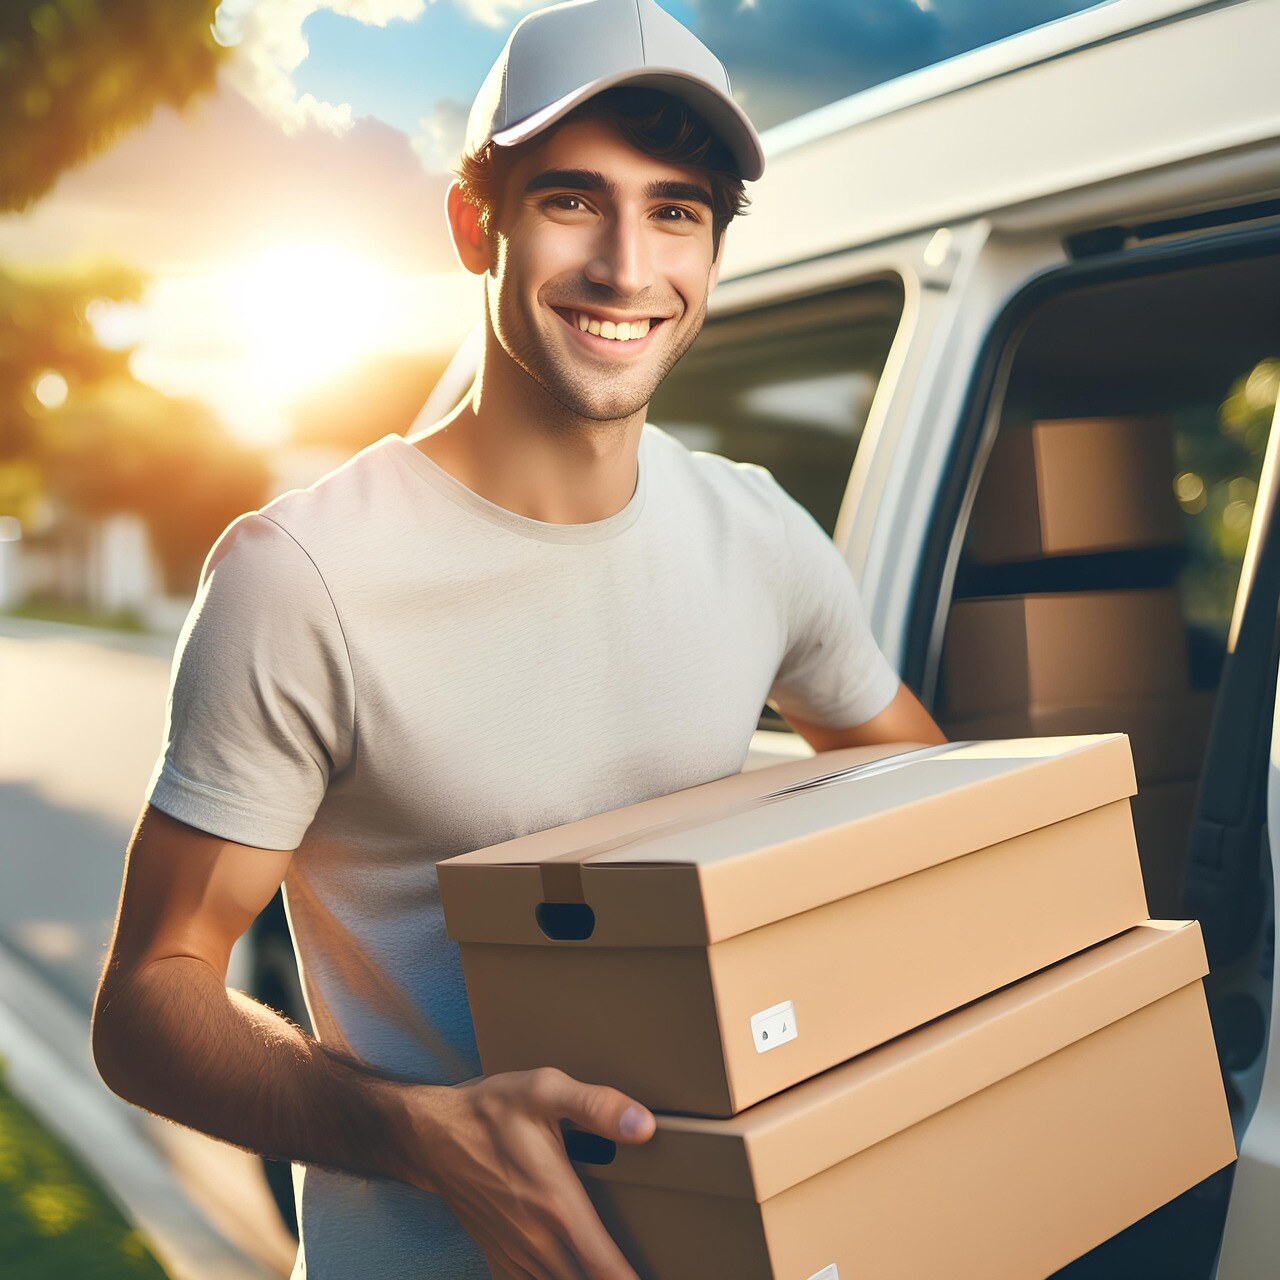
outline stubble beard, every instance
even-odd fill
[[[519,319],[519,308],[499,309],[491,317],[495,335],[510,359],[567,413],[566,427],[581,421],[604,424],[629,420],[646,408],[660,385],[696,339],[705,318],[707,301],[705,297],[694,321],[675,345],[663,351],[659,363],[647,371],[621,369],[612,378],[609,372],[592,373],[538,341],[537,335]]]

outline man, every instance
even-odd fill
[[[889,740],[941,741],[941,733],[875,648],[846,565],[819,527],[762,469],[690,452],[644,421],[651,394],[697,335],[722,261],[724,229],[764,166],[758,140],[712,54],[650,0],[584,0],[538,12],[520,24],[477,100],[447,216],[460,261],[485,280],[486,343],[473,393],[447,418],[414,438],[387,436],[308,489],[290,492],[232,523],[212,550],[175,659],[167,736],[130,849],[115,938],[95,1009],[94,1052],[104,1080],[132,1102],[255,1151],[296,1161],[301,1240],[296,1277],[485,1277],[488,1262],[508,1276],[636,1280],[591,1208],[563,1150],[562,1118],[621,1142],[645,1142],[654,1117],[616,1089],[546,1070],[475,1079],[479,1068],[456,950],[444,934],[433,864],[445,857],[738,771],[766,698],[818,749]],[[224,984],[230,948],[283,881],[316,1040]]]

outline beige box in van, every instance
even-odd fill
[[[480,1057],[487,1074],[553,1065],[580,1079],[622,1089],[655,1110],[727,1117],[912,1028],[1147,919],[1128,800],[1136,787],[1127,739],[1111,736],[844,750],[734,776],[444,861],[437,866],[446,924],[460,949]]]
[[[1184,696],[1188,690],[1188,661],[1185,628],[1176,593],[1171,588],[990,597],[956,601],[951,610],[942,655],[948,713],[953,717],[969,717],[1036,707],[1089,706],[1115,701]]]
[[[1182,515],[1174,494],[1174,449],[1172,421],[1160,415],[1046,420],[1002,431],[988,460],[970,526],[968,546],[973,559],[986,564],[1125,549],[1177,545],[1183,538]]]
[[[1149,784],[1193,778],[1199,773],[1212,717],[1215,695],[1213,691],[1195,690],[1146,700],[1127,699],[1110,704],[1086,706],[1033,706],[966,718],[945,719],[944,726],[949,737],[956,740],[997,739],[1033,736],[1051,737],[1123,732],[1129,739],[1141,796],[1146,794]]]
[[[565,1142],[602,1220],[643,1280],[835,1280],[981,1277],[985,1280],[1038,1280],[1234,1160],[1235,1148],[1201,981],[1208,968],[1196,923],[1147,923],[895,1040],[724,1121],[660,1115],[656,1133],[646,1145],[622,1146],[571,1131]]]

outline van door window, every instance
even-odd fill
[[[791,495],[806,506],[828,533],[833,531],[855,454],[902,315],[904,295],[900,279],[875,280],[839,294],[781,305],[707,323],[695,344],[660,387],[651,404],[648,420],[695,449],[765,466]]]
[[[1213,701],[1225,653],[1266,442],[1280,381],[1280,320],[1268,300],[1280,279],[1280,262],[1232,262],[1066,290],[1045,303],[1027,322],[1011,362],[996,435],[972,508],[957,572],[941,659],[940,719],[955,737],[1123,731],[1130,735],[1140,787],[1133,807],[1153,915],[1177,916],[1182,900],[1188,834]]]

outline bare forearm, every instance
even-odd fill
[[[240,993],[228,990],[207,963],[184,956],[155,961],[126,977],[107,977],[94,1016],[94,1053],[102,1077],[115,1092],[143,1108],[264,1156],[311,1163],[364,1176],[399,1177],[416,1164],[403,1103],[406,1088],[331,1050],[283,1018]]]

